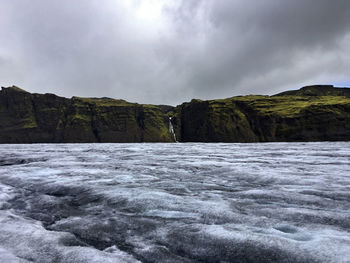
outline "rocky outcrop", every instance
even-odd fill
[[[344,88],[335,88],[331,86],[318,86],[305,87],[295,91],[290,91],[271,96],[241,96],[218,100],[201,101],[197,100],[182,104],[178,109],[181,120],[181,141],[228,142],[261,142],[284,141],[329,141],[350,140],[350,89]]]
[[[171,116],[177,139],[183,142],[259,142],[282,141],[323,141],[350,140],[350,89],[319,85],[305,87],[298,90],[285,92],[272,96],[241,96],[224,99],[203,101],[199,100],[193,100],[175,107],[164,105],[145,105],[107,98],[84,98],[74,97],[70,99],[57,96],[53,94],[32,94],[16,87],[3,88],[0,92],[0,143],[79,142],[174,142],[174,137],[169,131],[169,116]]]
[[[249,121],[249,116],[242,112],[238,104],[229,100],[217,100],[207,101],[193,100],[189,103],[185,103],[178,107],[178,112],[181,121],[180,138],[181,141],[190,142],[255,142],[260,140],[253,131]]]
[[[298,90],[293,90],[280,93],[274,96],[287,96],[285,95],[294,96],[344,96],[350,98],[350,88],[336,88],[332,85],[314,85],[310,86],[305,86]]]
[[[144,105],[106,98],[99,99],[91,98],[82,98],[74,97],[70,99],[64,98],[51,94],[32,94],[15,87],[3,88],[0,92],[0,143],[64,142],[169,142],[173,141],[173,137],[168,131],[168,117],[161,107],[150,105]]]

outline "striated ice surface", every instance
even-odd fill
[[[165,144],[58,144],[0,145],[0,262],[294,262],[350,262],[350,142],[323,142],[319,143],[212,144],[191,143]]]

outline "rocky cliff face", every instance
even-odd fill
[[[331,86],[309,86],[295,91],[290,91],[271,96],[241,96],[218,100],[201,101],[197,100],[182,104],[178,110],[181,117],[181,141],[228,142],[250,142],[289,141],[301,141],[350,140],[350,89],[342,88],[335,88]]]
[[[0,143],[59,142],[169,142],[173,141],[173,137],[168,131],[168,125],[169,119],[167,115],[160,106],[144,105],[106,98],[99,99],[74,97],[71,99],[64,98],[51,94],[32,94],[15,87],[3,88],[0,92]]]
[[[32,94],[15,87],[3,88],[0,92],[0,143],[64,142],[174,142],[173,136],[169,131],[169,116],[173,116],[172,120],[178,140],[185,142],[248,142],[350,140],[350,89],[327,86],[310,86],[294,91],[288,91],[272,96],[241,96],[225,99],[204,101],[196,100],[174,107],[163,105],[145,105],[106,98],[82,98],[74,97],[70,99],[64,98],[51,94]]]

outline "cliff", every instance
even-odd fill
[[[169,116],[171,116],[177,139],[183,142],[258,142],[281,141],[323,141],[350,140],[350,89],[344,88],[335,88],[331,86],[319,85],[304,87],[299,90],[283,92],[274,96],[239,96],[230,98],[204,101],[200,100],[193,100],[175,107],[164,105],[145,105],[107,98],[82,98],[74,97],[69,99],[50,94],[35,94],[29,93],[16,87],[3,88],[0,92],[0,143],[64,142],[174,142],[173,136],[169,131]]]
[[[0,143],[59,142],[151,142],[169,142],[173,141],[173,137],[168,131],[168,122],[169,118],[160,106],[144,105],[106,98],[82,98],[74,97],[69,99],[50,94],[32,94],[15,87],[3,88],[0,92]]]

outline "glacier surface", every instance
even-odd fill
[[[213,144],[194,143],[154,144],[57,144],[0,145],[0,262],[294,262],[350,262],[350,142],[316,142],[310,143]]]

